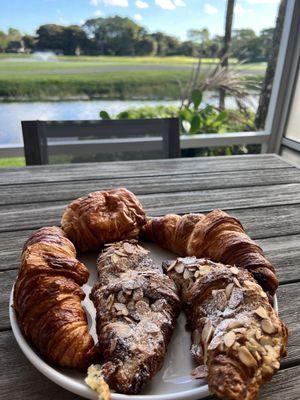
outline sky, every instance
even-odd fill
[[[72,24],[83,24],[87,19],[99,16],[103,17],[116,15],[127,16],[147,28],[150,32],[161,31],[175,36],[182,40],[186,39],[186,34],[189,29],[199,29],[207,27],[212,34],[223,34],[226,4],[226,0],[1,0],[0,29],[5,31],[10,27],[14,27],[25,33],[33,34],[41,24],[52,23],[65,25]],[[248,28],[254,29],[257,33],[264,28],[274,27],[279,0],[237,0],[234,14],[233,29]]]

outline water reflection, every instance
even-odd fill
[[[0,144],[22,144],[21,120],[71,120],[94,119],[98,119],[100,110],[107,110],[111,115],[115,115],[121,111],[133,107],[163,105],[179,105],[179,101],[145,101],[102,100],[92,101],[39,102],[21,103],[0,103]],[[226,106],[232,109],[236,107],[234,100],[228,97],[226,100]],[[203,101],[209,101],[210,104],[218,104],[218,99],[208,95]],[[252,101],[255,107],[257,106],[257,96],[252,96]]]

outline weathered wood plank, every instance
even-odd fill
[[[221,172],[195,173],[188,176],[184,174],[156,176],[157,177],[150,176],[127,178],[115,178],[80,181],[63,182],[49,182],[45,191],[45,183],[23,184],[9,185],[1,187],[0,198],[0,205],[63,200],[67,201],[85,195],[90,192],[98,190],[102,190],[114,187],[125,187],[132,191],[138,195],[144,194],[165,193],[195,191],[213,189],[244,188],[296,183],[300,183],[300,172],[294,168],[279,168],[276,169]]]
[[[11,331],[0,332],[0,351],[2,355],[0,370],[0,399],[5,400],[13,395],[13,398],[23,400],[36,398],[51,399],[56,398],[71,399],[79,399],[79,397],[65,391],[54,384],[38,372],[29,362],[22,353],[15,340]],[[283,397],[290,400],[299,400],[300,380],[300,365],[289,368],[285,367],[285,369],[279,371],[268,384],[264,386],[259,397],[262,400],[281,400]],[[216,397],[212,396],[208,399],[216,399]]]
[[[282,159],[271,154],[269,155],[260,155],[192,158],[186,158],[167,160],[150,160],[136,161],[78,164],[53,165],[18,168],[0,169],[0,185],[14,184],[51,182],[83,180],[92,179],[122,177],[151,176],[185,174],[197,173],[211,171],[215,172],[259,170],[279,168],[295,168]]]
[[[37,399],[50,400],[57,399],[72,400],[79,400],[81,397],[76,396],[54,384],[33,367],[25,357],[19,348],[15,340],[11,331],[0,333],[0,351],[3,356],[1,361],[0,370],[0,400],[6,400],[11,397],[15,400],[28,400]],[[300,365],[282,370],[280,370],[273,378],[271,382],[264,386],[259,397],[260,400],[282,400],[282,398],[290,400],[299,400],[300,380]],[[209,400],[217,398],[213,396],[210,396]]]
[[[284,359],[282,364],[286,366],[295,364],[296,363],[300,363],[300,310],[299,306],[300,300],[300,286],[298,282],[296,283],[286,284],[280,286],[277,292],[279,307],[279,314],[288,327],[290,332],[288,356]],[[9,308],[8,306],[11,289],[16,277],[17,271],[15,270],[0,272],[0,330],[7,329],[10,327],[9,318]]]
[[[224,190],[219,189],[213,190],[188,192],[168,193],[162,193],[150,195],[141,195],[139,198],[144,206],[148,215],[161,215],[169,213],[207,212],[215,208],[221,208],[230,212],[234,215],[250,215],[246,209],[253,207],[253,215],[258,215],[269,224],[275,224],[278,229],[275,234],[263,233],[258,231],[250,234],[258,238],[299,233],[299,224],[293,223],[299,218],[300,208],[296,203],[300,203],[300,184],[290,184],[288,185],[282,185],[246,188],[232,188]],[[0,218],[1,222],[0,231],[9,231],[31,229],[52,224],[59,224],[61,214],[66,206],[66,202],[58,201],[60,202],[45,202],[36,204],[0,206]],[[293,210],[294,220],[290,221],[292,226],[286,226],[286,220],[282,218],[286,214],[285,210]],[[264,229],[264,224],[260,221],[253,221],[255,227]],[[269,220],[268,215],[260,215],[264,213],[271,213],[270,219],[274,214],[274,219]],[[241,220],[249,230],[247,221],[241,216]],[[269,207],[262,211],[265,206]]]
[[[300,235],[292,235],[290,236],[284,236],[262,239],[257,240],[258,244],[262,247],[266,256],[272,263],[275,266],[277,275],[280,283],[288,283],[288,282],[300,280]]]
[[[74,400],[80,400],[80,397],[69,392],[56,385],[41,374],[25,357],[21,351],[13,336],[12,331],[0,332],[0,352],[2,356],[1,358],[0,371],[0,399],[3,400],[11,399],[18,400],[31,400],[36,399],[51,400],[55,399]]]
[[[11,290],[17,275],[17,270],[9,270],[11,271],[0,272],[0,326],[0,330],[6,329],[10,328],[9,317],[9,301]]]

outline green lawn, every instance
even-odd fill
[[[179,98],[179,92],[178,80],[185,82],[189,75],[188,71],[136,71],[133,73],[129,71],[122,71],[122,73],[118,72],[103,72],[103,73],[51,75],[36,74],[13,76],[9,74],[2,74],[0,77],[0,97],[14,99],[32,100],[51,99],[63,99],[80,97],[95,98],[121,99],[144,98]]]
[[[179,92],[178,80],[185,83],[190,73],[192,65],[196,63],[197,59],[190,57],[137,57],[89,56],[59,56],[57,62],[28,61],[32,56],[28,55],[8,54],[0,54],[0,99],[5,100],[36,100],[82,98],[109,98],[113,99],[152,98],[178,98]],[[255,64],[246,64],[236,66],[245,74],[261,77],[266,67],[265,62]],[[203,70],[210,68],[216,63],[216,59],[203,59]],[[236,60],[232,59],[230,63],[235,64]],[[20,61],[12,61],[16,58]]]
[[[0,168],[7,167],[21,167],[25,166],[25,158],[23,157],[12,157],[8,158],[0,158]]]

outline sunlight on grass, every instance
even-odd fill
[[[0,158],[0,168],[7,167],[21,167],[25,166],[25,158],[23,157],[12,157],[8,158]]]

